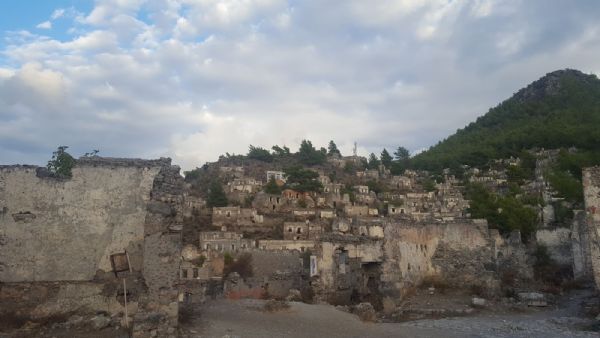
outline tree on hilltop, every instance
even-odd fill
[[[338,155],[336,156],[341,156],[341,153],[332,139],[329,143],[328,146],[328,155],[331,156]]]
[[[368,160],[368,165],[366,166],[370,169],[378,169],[380,162],[376,155],[373,153],[371,153]]]
[[[263,148],[250,145],[249,147],[248,158],[253,159],[259,160],[265,162],[271,162],[273,161],[273,157],[269,151]]]
[[[326,159],[326,151],[323,147],[321,150],[316,150],[312,144],[310,140],[302,140],[299,150],[297,154],[299,160],[302,164],[309,165],[316,165],[324,163]]]
[[[394,154],[396,158],[396,160],[401,161],[408,160],[410,157],[410,152],[405,148],[401,146],[399,146]]]
[[[391,166],[393,158],[392,157],[386,149],[384,148],[380,156],[381,162],[386,168],[389,168]]]

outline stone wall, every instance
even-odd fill
[[[593,272],[594,279],[598,288],[600,288],[600,167],[585,168],[582,175],[583,181],[584,195],[586,215],[586,219],[588,231],[589,248],[591,264]]]
[[[536,239],[537,243],[543,245],[547,248],[550,255],[556,262],[562,265],[573,265],[572,235],[571,229],[567,228],[550,228],[546,229],[540,229],[536,231]]]
[[[494,273],[495,246],[485,221],[477,220],[466,220],[459,222],[431,223],[417,223],[404,221],[390,222],[385,225],[385,237],[383,246],[385,258],[383,263],[382,288],[394,298],[402,296],[407,290],[418,285],[427,277],[434,276],[442,279],[445,283],[464,286],[492,281]]]
[[[224,289],[224,293],[227,298],[237,299],[238,298],[269,298],[284,299],[290,294],[290,290],[305,290],[308,286],[302,253],[295,251],[272,251],[254,250],[249,252],[252,258],[252,275],[245,278],[240,278],[237,274],[226,278]]]
[[[590,249],[590,240],[589,242],[590,233],[586,219],[586,213],[582,210],[575,210],[571,228],[571,235],[572,245],[571,247],[573,259],[573,275],[575,279],[589,279],[593,276]]]
[[[47,298],[38,297],[33,314],[53,316],[66,312],[101,311],[117,314],[124,309],[118,300],[120,291],[122,299],[122,281],[113,275],[110,254],[128,252],[132,272],[127,274],[128,296],[131,301],[135,336],[147,336],[177,325],[177,289],[181,244],[180,236],[183,180],[177,167],[171,166],[170,159],[146,160],[91,157],[79,159],[69,179],[54,178],[42,168],[31,166],[0,166],[0,281],[4,290],[19,290],[21,285],[38,290],[49,283],[56,283]],[[60,292],[85,295],[79,303],[71,297],[67,306],[62,306]],[[144,317],[153,316],[159,319],[153,325],[146,322]],[[3,307],[1,311],[11,311]]]
[[[364,236],[357,236],[350,234],[333,233],[324,235],[314,250],[316,261],[316,275],[312,280],[312,286],[318,300],[337,305],[345,305],[365,301],[369,301],[377,308],[380,300],[378,296],[381,265],[383,258],[382,239]]]

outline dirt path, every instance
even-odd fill
[[[402,328],[400,324],[387,324],[365,323],[358,320],[356,316],[339,310],[329,305],[312,305],[301,303],[291,303],[289,309],[273,313],[262,312],[262,301],[256,300],[241,300],[237,301],[223,300],[218,300],[203,304],[198,313],[199,317],[186,324],[182,324],[182,328],[188,337],[222,337],[226,336],[250,338],[255,337],[332,337],[445,337],[464,337],[464,335],[449,335],[438,329],[411,327]]]

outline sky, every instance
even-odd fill
[[[415,153],[437,143],[480,116],[524,86],[553,70],[571,68],[600,75],[600,1],[548,0],[344,0],[338,1],[298,0],[21,0],[0,2],[0,164],[22,163],[44,165],[58,146],[67,145],[75,158],[96,148],[101,156],[150,158],[169,157],[186,171],[226,153],[246,153],[250,144],[270,149],[275,144],[297,149],[302,139],[309,139],[319,148],[333,139],[344,154],[350,155],[355,141],[361,155],[404,146]]]

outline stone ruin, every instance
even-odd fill
[[[193,296],[202,299],[207,291],[197,292],[198,285],[205,289],[212,288],[211,283],[197,284],[195,279],[205,276],[208,282],[213,276],[190,262],[182,263],[182,223],[187,205],[183,179],[170,159],[146,160],[91,157],[79,159],[69,180],[53,177],[43,168],[32,166],[0,166],[0,316],[17,320],[37,320],[82,314],[104,313],[122,325],[129,324],[134,337],[176,337],[179,302]],[[368,206],[362,214],[345,220],[334,216],[332,232],[320,232],[318,238],[311,238],[309,223],[287,223],[309,237],[292,240],[263,240],[240,243],[234,246],[254,257],[254,276],[243,281],[224,281],[225,293],[231,297],[247,294],[267,294],[285,299],[289,290],[314,292],[314,300],[336,304],[370,302],[379,310],[383,302],[397,300],[430,276],[439,276],[453,285],[480,285],[491,293],[498,289],[499,275],[506,264],[518,268],[521,276],[532,276],[530,264],[518,260],[526,255],[518,233],[514,239],[503,238],[483,220],[456,219],[443,221],[417,221],[400,215],[385,219],[370,216]],[[544,243],[566,263],[572,262],[576,277],[594,277],[600,287],[600,167],[584,169],[585,211],[577,213],[571,231],[538,231],[538,241]],[[115,257],[126,257],[130,270],[115,274]],[[265,195],[269,211],[278,198]],[[128,301],[127,310],[130,320],[125,322],[125,294]],[[128,286],[124,294],[123,278]]]
[[[183,192],[183,179],[179,173],[179,167],[171,165],[171,159],[147,160],[91,157],[79,159],[72,171],[72,177],[67,179],[51,177],[44,168],[33,166],[0,166],[0,316],[24,321],[102,313],[130,327],[134,337],[175,336],[178,319],[178,299],[179,265],[181,258],[181,216]],[[129,322],[124,322],[125,298],[122,278],[126,280]],[[115,265],[125,270],[117,275],[113,270]]]
[[[582,242],[582,251],[584,257],[589,257],[589,264],[585,260],[583,264],[583,271],[590,271],[585,268],[586,264],[591,265],[593,277],[597,287],[600,288],[600,167],[584,168],[582,177],[583,182],[586,217],[585,223],[587,223],[583,231],[587,230],[587,238],[588,243]]]

